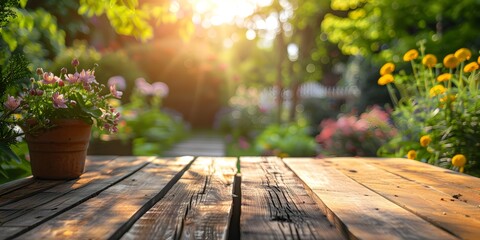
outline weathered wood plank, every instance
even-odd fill
[[[336,169],[335,165],[328,165],[322,164],[322,159],[292,159],[283,159],[288,167],[297,174],[311,191],[317,202],[327,213],[330,220],[343,232],[346,237],[359,239],[457,239],[456,237],[424,220],[418,216],[388,200],[383,197],[351,179]],[[371,178],[378,178],[374,174]]]
[[[5,215],[0,222],[0,238],[17,236],[67,210],[96,195],[107,187],[124,178],[125,178],[146,165],[147,158],[127,157],[123,157],[110,161],[94,161],[87,163],[92,166],[79,179],[67,181],[59,181],[53,188],[48,188],[42,192],[37,192],[33,195],[26,194],[23,198],[0,207],[0,215]],[[2,229],[12,227],[21,227],[12,235],[7,235]],[[102,163],[107,165],[102,166]]]
[[[14,180],[0,185],[0,196],[2,196],[16,190],[26,186],[30,184],[36,180],[31,176],[30,177]]]
[[[304,189],[301,181],[295,177],[293,173],[287,169],[280,159],[274,158],[252,158],[242,157],[240,160],[242,175],[242,193],[241,224],[240,229],[242,238],[247,239],[343,239],[342,235],[328,220],[326,216]]]
[[[447,194],[452,198],[457,195],[457,199],[473,206],[480,206],[480,178],[474,177],[428,164],[413,160],[397,158],[389,158],[385,159],[364,159],[367,161],[386,171],[393,173],[416,182],[443,192]]]
[[[58,215],[21,236],[21,238],[30,239],[61,239],[65,238],[84,239],[100,239],[117,238],[127,229],[125,229],[131,219],[136,219],[166,193],[182,174],[185,168],[189,165],[193,158],[179,158],[177,159],[157,159],[153,160],[146,166],[104,190],[97,195],[66,211]]]
[[[227,227],[229,223],[229,216],[231,209],[232,198],[231,194],[233,177],[236,172],[236,158],[217,158],[201,157],[196,159],[192,165],[182,177],[173,187],[166,196],[141,217],[121,239],[225,239],[227,235]]]
[[[321,166],[330,167],[335,164],[338,169],[351,178],[400,206],[405,208],[438,226],[463,239],[474,239],[480,236],[480,208],[455,199],[445,193],[419,183],[415,181],[415,177],[411,179],[405,178],[379,168],[370,161],[364,161],[358,158],[331,158],[320,162]]]
[[[63,183],[65,181],[59,181],[41,180],[30,177],[25,179],[21,179],[1,185],[0,194],[0,206],[31,196],[37,193],[58,185]],[[80,180],[74,180],[79,181],[87,178],[87,176],[101,168],[106,165],[111,161],[115,159],[115,156],[110,156],[96,157],[88,156],[86,162],[86,173],[80,177]]]

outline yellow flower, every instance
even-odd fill
[[[408,159],[415,160],[415,159],[417,155],[416,151],[414,150],[410,150],[409,152],[408,150],[407,157]]]
[[[422,60],[422,64],[428,67],[429,68],[433,68],[437,63],[437,59],[435,55],[431,54],[426,54]]]
[[[437,81],[440,82],[442,82],[450,80],[452,78],[452,74],[448,73],[444,73],[442,74],[437,77]]]
[[[480,55],[477,60],[477,63],[480,64]]]
[[[13,114],[14,118],[19,120],[23,119],[23,116],[21,114],[17,113]]]
[[[448,54],[443,60],[444,66],[451,69],[456,68],[459,63],[459,61],[457,57],[453,54]]]
[[[110,98],[112,99],[108,99],[108,102],[111,106],[112,104],[112,107],[116,108],[120,107],[121,103],[122,102],[118,99],[116,99]]]
[[[403,60],[409,62],[407,61],[411,61],[417,58],[419,54],[417,50],[416,49],[412,49],[408,51],[404,54],[403,59]]]
[[[462,62],[466,60],[469,60],[471,56],[472,55],[470,50],[466,48],[461,48],[457,50],[454,55],[458,60],[458,61]]]
[[[393,75],[389,74],[386,74],[382,76],[378,79],[378,84],[383,86],[384,85],[385,85],[394,81],[394,79]]]
[[[463,71],[464,69],[464,72],[469,73],[467,72],[472,72],[478,69],[479,69],[479,65],[475,62],[472,62],[468,64],[464,67]]]
[[[428,146],[431,142],[432,140],[430,136],[429,135],[425,135],[421,137],[420,140],[420,144],[423,148],[424,147]]]
[[[394,64],[389,62],[389,63],[384,64],[381,68],[380,71],[380,73],[382,76],[388,74],[392,73],[395,69],[395,65]]]
[[[430,97],[434,97],[438,95],[442,94],[446,92],[446,88],[442,85],[437,85],[433,87],[432,87],[429,92],[430,93]]]
[[[465,156],[461,154],[459,154],[455,155],[452,159],[452,165],[456,167],[464,167],[465,163],[466,165],[466,161],[467,161]]]
[[[442,97],[440,100],[441,103],[444,103],[448,101],[452,102],[456,100],[456,96],[452,94],[449,94],[449,95]]]

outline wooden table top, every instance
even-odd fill
[[[332,158],[320,159],[306,158],[240,157],[241,174],[237,173],[237,158],[213,157],[181,157],[177,158],[88,156],[86,172],[78,179],[66,181],[50,181],[27,178],[0,185],[0,239],[221,239],[480,239],[480,179],[415,161],[404,159],[357,158]]]

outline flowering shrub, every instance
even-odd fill
[[[437,57],[431,54],[426,54],[421,46],[420,52],[415,49],[410,50],[404,55],[403,60],[411,63],[412,71],[411,75],[402,70],[394,76],[395,65],[387,62],[380,71],[381,76],[378,80],[378,84],[387,86],[395,108],[392,117],[398,129],[400,134],[389,143],[382,148],[382,155],[389,156],[406,157],[461,171],[465,170],[472,174],[480,174],[480,153],[478,149],[480,145],[480,114],[479,75],[478,71],[480,60],[468,62],[472,57],[471,50],[464,48],[460,49],[453,53],[445,56],[442,63],[437,63]]]
[[[29,63],[23,55],[19,53],[14,53],[8,58],[0,60],[0,183],[10,180],[18,176],[28,176],[30,171],[29,163],[18,156],[22,155],[18,152],[19,148],[11,148],[11,146],[18,146],[19,137],[22,134],[20,130],[12,120],[13,111],[9,109],[3,104],[9,96],[10,90],[16,88],[19,83],[29,79],[31,73],[28,67]]]
[[[11,120],[19,125],[24,127],[24,130],[33,131],[43,128],[48,128],[53,126],[54,120],[61,119],[80,119],[90,124],[94,124],[111,132],[115,132],[117,128],[118,119],[120,115],[109,103],[109,98],[119,98],[123,95],[121,91],[117,91],[115,85],[110,86],[110,92],[106,95],[99,94],[104,87],[95,80],[95,69],[76,71],[80,61],[73,59],[72,64],[75,68],[75,73],[71,74],[67,73],[66,68],[62,69],[61,74],[57,76],[50,72],[45,72],[40,68],[37,69],[38,81],[32,78],[30,86],[24,88],[18,97],[8,95],[4,105],[5,109],[13,113],[19,113],[11,115]],[[33,122],[35,123],[33,128],[27,128],[27,123]]]
[[[136,155],[157,155],[172,146],[172,144],[182,139],[186,134],[187,130],[186,125],[183,119],[180,115],[162,109],[162,102],[169,92],[168,86],[162,82],[149,83],[143,78],[138,78],[135,82],[135,87],[132,93],[129,103],[122,106],[121,110],[123,114],[120,123],[120,131],[128,135],[129,138],[133,139],[133,153]],[[110,79],[111,82],[122,81],[117,77]]]
[[[280,157],[312,157],[316,155],[316,146],[315,139],[309,135],[308,127],[305,121],[300,121],[297,123],[293,123],[286,125],[272,124],[259,134],[255,141],[255,148],[258,154],[263,155],[274,155]]]
[[[317,142],[322,146],[322,155],[343,156],[376,156],[377,150],[391,138],[396,135],[396,130],[390,123],[389,114],[380,109],[377,105],[358,117],[354,115],[344,115],[339,117],[338,120],[328,119],[321,122],[320,126],[321,132],[316,138]]]

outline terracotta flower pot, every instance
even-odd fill
[[[91,126],[80,120],[54,120],[55,127],[44,130],[34,135],[30,134],[26,134],[26,140],[29,150],[31,167],[32,173],[34,177],[42,179],[71,179],[78,178],[84,171],[87,150],[90,138]]]

